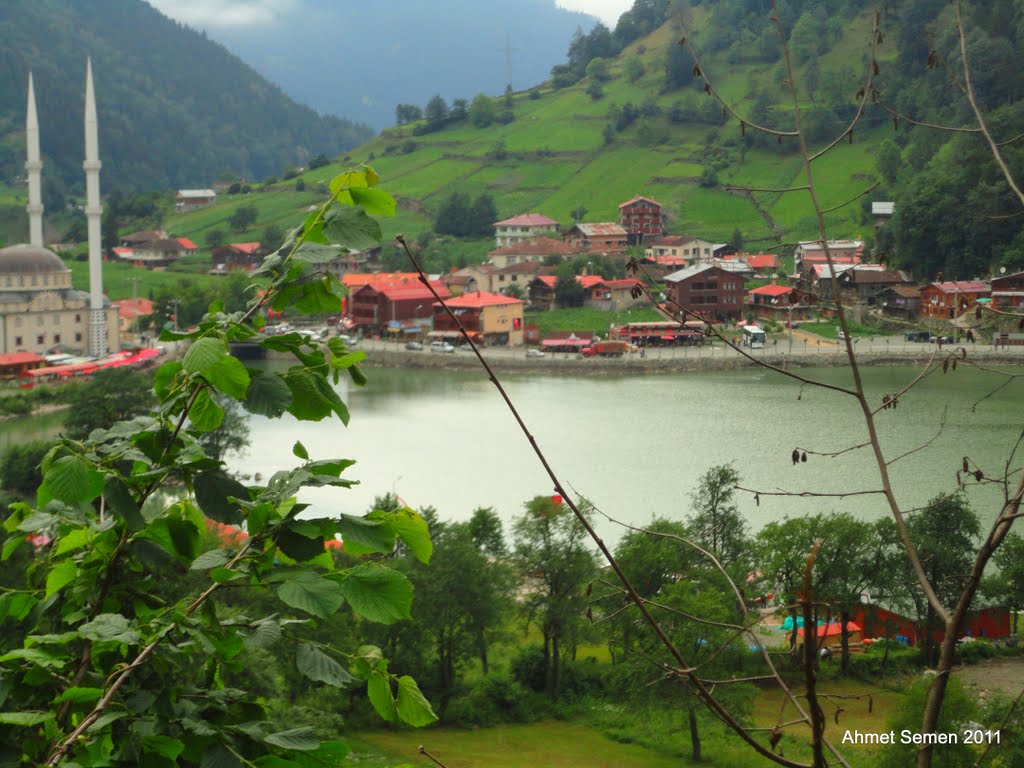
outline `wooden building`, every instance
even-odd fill
[[[744,309],[744,279],[719,267],[705,264],[692,266],[670,274],[664,278],[668,295],[672,301],[708,321],[722,321],[739,319]]]
[[[621,226],[627,233],[629,245],[641,245],[649,239],[661,237],[664,226],[664,219],[662,211],[662,205],[653,199],[637,196],[619,205]]]

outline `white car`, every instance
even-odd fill
[[[541,350],[531,348],[526,351],[526,358],[530,359],[543,358],[545,357],[545,353]]]
[[[440,353],[454,353],[456,350],[454,346],[447,342],[439,341],[431,342],[431,352]]]

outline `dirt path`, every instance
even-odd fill
[[[955,674],[976,691],[980,700],[988,697],[989,692],[999,691],[1013,698],[1017,696],[1024,688],[1024,657],[997,657],[955,670]]]

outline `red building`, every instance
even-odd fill
[[[242,270],[251,271],[256,269],[262,262],[267,253],[259,242],[248,242],[227,244],[213,249],[212,254],[213,269],[217,272],[224,272],[232,270]]]
[[[361,329],[364,333],[383,334],[389,329],[398,330],[406,326],[429,325],[432,314],[432,305],[436,300],[430,289],[417,282],[413,284],[373,283],[366,284],[351,294],[348,315],[351,327]],[[435,289],[442,299],[449,299],[450,293],[442,283],[435,283]]]
[[[652,199],[637,196],[619,205],[621,226],[627,232],[629,244],[634,245],[642,244],[649,238],[662,236],[664,224],[661,204]]]
[[[15,378],[28,375],[28,371],[45,366],[46,362],[42,356],[34,353],[26,352],[17,352],[0,355],[0,378],[5,379]]]
[[[706,265],[696,265],[667,275],[664,280],[669,298],[678,305],[708,321],[722,321],[739,319],[744,308],[744,281],[742,277],[716,266]],[[669,308],[675,309],[670,303]]]
[[[1024,309],[1024,271],[1013,274],[993,278],[991,283],[992,293],[992,307],[1001,311],[1012,312]]]
[[[910,646],[915,646],[920,643],[923,633],[921,625],[913,619],[898,614],[876,605],[862,604],[850,612],[850,619],[862,626],[864,638],[883,638],[898,639]],[[1009,636],[1011,628],[1009,610],[1005,608],[985,608],[969,613],[962,636],[994,638]],[[932,635],[934,642],[941,642],[944,637],[944,630],[934,628]]]
[[[977,299],[992,297],[992,285],[979,281],[957,281],[955,282],[932,283],[921,289],[918,313],[923,317],[953,319],[972,309]]]

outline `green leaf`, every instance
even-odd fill
[[[70,505],[91,501],[101,494],[103,487],[103,475],[92,468],[85,460],[78,456],[64,456],[53,463],[45,473],[43,484],[52,496],[52,497]]]
[[[301,727],[280,732],[266,736],[263,740],[268,744],[289,750],[302,751],[316,750],[320,745],[320,741],[312,727]]]
[[[283,379],[291,392],[292,401],[287,410],[299,420],[314,421],[320,421],[330,416],[332,412],[331,404],[320,392],[313,380],[313,375],[310,371],[299,368],[288,370]]]
[[[383,190],[367,188],[353,187],[349,191],[354,202],[365,210],[368,214],[380,216],[393,217],[396,211],[396,202],[392,196]]]
[[[54,703],[70,702],[77,703],[91,703],[99,700],[103,694],[103,689],[91,687],[73,687],[66,690],[55,699]]]
[[[184,751],[185,745],[182,741],[163,735],[152,735],[143,737],[142,742],[143,752],[146,754],[154,754],[159,755],[173,761]]]
[[[216,744],[205,749],[202,754],[202,759],[200,763],[200,768],[243,768],[243,763],[229,750],[223,744]]]
[[[97,733],[101,732],[112,723],[128,716],[128,712],[122,711],[108,711],[98,717],[86,730],[86,733]]]
[[[363,187],[374,186],[375,182],[371,183],[367,171],[373,174],[374,178],[380,178],[367,167],[366,169],[354,169],[341,173],[330,180],[329,185],[329,189],[332,195],[345,199],[344,194],[353,187]]]
[[[89,531],[85,528],[75,528],[60,538],[54,551],[54,555],[61,555],[78,549],[87,545],[89,540]]]
[[[345,598],[356,612],[369,620],[390,625],[397,620],[410,618],[413,589],[411,584],[403,574],[395,570],[371,563],[366,563],[348,571],[342,584],[342,591]]]
[[[278,597],[288,605],[320,618],[326,618],[337,612],[344,602],[344,598],[341,587],[337,583],[320,577],[310,571],[298,571],[288,576],[278,589]]]
[[[63,654],[59,656],[44,650],[37,648],[17,648],[0,657],[0,663],[17,660],[18,661],[26,661],[34,665],[47,669],[61,669],[68,661],[67,656]]]
[[[365,359],[366,355],[364,351],[358,351],[344,355],[332,358],[331,363],[331,368],[339,370],[348,369]]]
[[[10,618],[16,621],[23,621],[35,607],[39,601],[32,595],[21,593],[0,595],[0,619],[5,617]]]
[[[382,240],[382,234],[379,222],[369,217],[363,209],[334,205],[325,215],[324,232],[330,241],[350,249],[361,251],[370,249],[379,245]]]
[[[105,478],[104,487],[104,497],[107,505],[115,515],[124,520],[129,530],[134,532],[142,530],[146,524],[139,506],[125,482],[113,475],[109,475]]]
[[[345,688],[354,681],[353,677],[336,661],[325,654],[316,647],[306,644],[299,644],[296,653],[296,662],[299,672],[312,680],[330,685],[339,688]]]
[[[324,552],[324,540],[322,536],[308,537],[288,528],[282,528],[274,534],[274,541],[283,553],[298,562],[309,561]]]
[[[346,551],[352,554],[359,555],[373,553],[388,553],[393,550],[396,536],[396,532],[382,520],[373,520],[354,516],[343,513],[340,518],[339,529]]]
[[[236,400],[243,400],[246,396],[247,391],[250,384],[250,376],[244,365],[235,357],[228,355],[220,359],[206,370],[203,375],[210,384],[220,391]]]
[[[337,257],[341,250],[341,246],[323,244],[306,241],[294,252],[294,257],[302,261],[313,263],[321,263],[328,262]]]
[[[242,520],[241,508],[237,502],[229,501],[229,497],[248,500],[249,493],[245,486],[221,470],[199,474],[194,481],[194,488],[197,504],[204,514],[215,521],[230,524],[239,524]]]
[[[195,559],[190,566],[190,570],[207,570],[220,567],[225,565],[234,557],[234,552],[224,549],[216,549],[204,553]]]
[[[390,676],[384,672],[375,669],[369,676],[367,687],[368,697],[375,710],[386,721],[394,723],[397,719],[397,710],[391,687]]]
[[[221,338],[205,337],[197,340],[190,345],[183,358],[182,363],[184,370],[190,373],[197,373],[204,374],[223,358],[228,355],[228,349],[226,343]]]
[[[96,641],[113,641],[128,644],[134,644],[141,641],[141,635],[131,626],[131,622],[125,617],[119,614],[107,614],[99,614],[95,619],[79,627],[79,632],[84,638]]]
[[[320,279],[303,285],[301,292],[295,302],[295,309],[302,314],[339,313],[342,307],[341,297],[333,289],[332,277],[328,273]]]
[[[430,704],[424,696],[413,678],[409,676],[403,676],[398,679],[397,712],[400,719],[404,722],[414,727],[422,727],[430,724],[438,720]]]
[[[12,535],[5,538],[0,557],[0,561],[7,561],[11,556],[24,542],[26,537],[23,535]],[[61,544],[63,542],[66,537],[61,539]],[[62,554],[58,550],[57,554]]]
[[[54,714],[49,712],[31,711],[24,711],[20,712],[0,712],[0,724],[14,725],[19,726],[36,726],[54,718]]]
[[[220,427],[224,417],[224,409],[213,399],[208,388],[204,388],[198,392],[189,412],[189,417],[192,428],[200,432],[211,432]]]
[[[154,389],[158,397],[162,400],[167,398],[171,391],[174,385],[174,381],[178,374],[183,368],[181,361],[174,360],[163,364],[158,368],[154,378]]]
[[[388,524],[397,534],[415,557],[425,564],[429,563],[432,553],[432,544],[427,523],[421,516],[411,509],[407,507],[390,513],[388,519]]]
[[[253,378],[250,383],[243,406],[250,413],[276,418],[283,414],[292,403],[292,393],[288,386],[280,376],[270,373],[264,373]]]
[[[293,446],[292,451],[295,456],[304,460],[307,461],[309,460],[309,456],[307,451],[303,444],[299,441],[296,441]]]
[[[65,586],[73,581],[77,574],[77,566],[74,560],[63,560],[55,565],[48,573],[46,581],[46,589],[45,596],[48,598],[52,595],[58,592]]]
[[[268,648],[274,645],[280,640],[282,633],[280,625],[276,619],[272,618],[268,618],[257,623],[248,638],[249,642],[256,647],[263,648]]]

